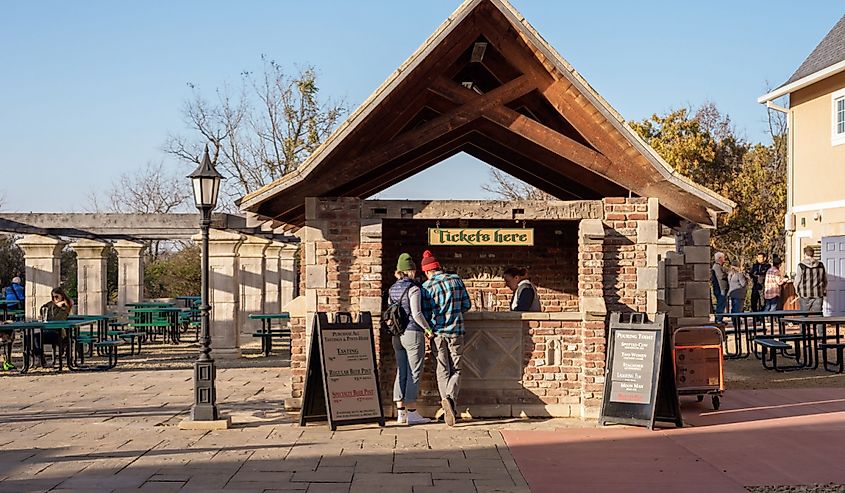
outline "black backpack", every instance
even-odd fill
[[[403,298],[406,298],[411,287],[417,285],[412,282],[404,291],[397,301],[389,303],[387,307],[382,314],[381,319],[381,326],[383,331],[387,334],[393,336],[399,336],[403,335],[408,324],[409,320],[409,316],[402,307],[401,303]]]

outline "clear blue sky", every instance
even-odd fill
[[[259,70],[261,53],[288,66],[311,64],[319,69],[323,94],[344,98],[355,108],[459,6],[458,0],[394,1],[142,1],[4,1],[0,26],[0,189],[5,195],[6,211],[83,211],[90,191],[107,188],[120,174],[160,160],[186,174],[191,170],[167,158],[160,149],[168,133],[183,131],[179,110],[189,91],[185,84],[192,81],[208,92],[228,81],[235,81],[242,70]],[[791,74],[844,12],[842,3],[827,0],[781,1],[776,0],[687,2],[668,1],[634,2],[627,0],[589,2],[514,0],[514,4],[553,46],[627,119],[639,119],[678,107],[711,100],[732,117],[736,125],[750,140],[766,140],[765,110],[754,101],[770,86],[778,86]],[[483,198],[479,185],[487,179],[485,168],[469,158],[458,157],[410,180],[380,196],[416,198]]]

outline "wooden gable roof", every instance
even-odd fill
[[[589,199],[632,194],[659,199],[666,215],[715,226],[716,214],[730,211],[735,204],[679,175],[625,123],[619,114],[504,0],[467,0],[437,31],[294,172],[240,199],[239,208],[266,218],[298,226],[303,225],[305,197],[370,196],[462,151],[562,199]]]

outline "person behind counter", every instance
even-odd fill
[[[511,306],[511,311],[528,312],[540,312],[541,309],[539,297],[536,289],[527,277],[527,272],[525,268],[509,267],[503,272],[503,278],[505,283],[513,292],[513,296]]]
[[[402,335],[392,335],[392,341],[397,363],[397,373],[394,385],[393,399],[397,407],[397,423],[410,425],[427,423],[431,420],[420,415],[416,407],[416,402],[423,368],[425,353],[425,334],[431,334],[431,330],[421,308],[422,298],[422,288],[414,279],[416,275],[416,267],[410,255],[403,252],[398,259],[395,273],[397,280],[389,289],[389,299],[391,303],[399,303],[402,310],[408,317]]]

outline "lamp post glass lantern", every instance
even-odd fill
[[[209,326],[209,261],[208,244],[212,210],[216,207],[220,185],[223,178],[210,161],[207,145],[202,160],[196,170],[188,176],[192,182],[195,204],[202,214],[200,223],[202,241],[201,250],[201,301],[200,308],[201,320],[200,351],[194,370],[194,402],[191,412],[191,421],[214,421],[220,418],[216,403],[216,391],[215,386],[216,368],[211,354],[211,340]]]

